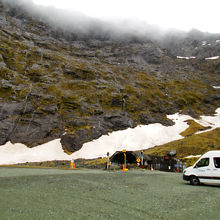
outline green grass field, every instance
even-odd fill
[[[205,219],[220,220],[219,208],[220,194],[220,187],[206,186],[192,186],[186,183],[182,179],[182,174],[153,171],[139,170],[131,170],[127,172],[117,171],[89,170],[70,170],[48,169],[12,168],[1,167],[0,170],[0,220],[20,219],[37,220],[54,219],[77,220],[84,219],[105,220],[164,219],[174,220],[191,219],[201,220]]]

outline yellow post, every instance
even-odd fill
[[[124,153],[124,169],[126,169],[126,153]]]
[[[128,171],[128,169],[126,167],[126,150],[125,149],[123,150],[122,151],[124,155],[124,162],[123,171]]]

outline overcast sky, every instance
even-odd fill
[[[193,28],[213,33],[220,33],[219,16],[220,0],[32,0],[37,4],[49,6],[76,11],[78,11],[88,16],[105,20],[130,19],[146,21],[150,24],[156,24],[164,28],[173,28],[187,31]]]

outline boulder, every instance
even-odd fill
[[[80,138],[73,134],[65,134],[67,135],[63,135],[61,138],[61,142],[62,146],[68,150],[68,151],[73,152],[77,151],[78,150],[82,147],[82,143],[80,139]]]

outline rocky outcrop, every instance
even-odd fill
[[[220,44],[218,40],[220,39],[220,34],[215,34],[205,33],[195,30],[191,30],[190,32],[186,33],[180,33],[178,37],[175,33],[168,33],[165,38],[165,39],[159,40],[158,39],[158,43],[167,50],[170,57],[176,58],[177,56],[186,57],[194,57],[198,59],[203,60],[206,58],[212,57],[219,56],[220,52]]]

